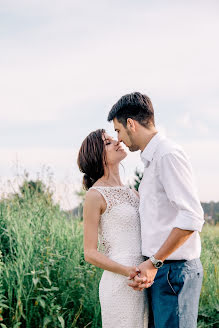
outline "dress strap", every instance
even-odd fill
[[[105,189],[105,188],[101,186],[102,187],[94,186],[88,189],[90,190],[92,189],[96,190],[101,194],[105,201],[107,205],[106,210],[105,209],[104,213],[110,209],[110,204],[109,200],[107,196],[107,194],[104,189]]]
[[[104,213],[111,210],[113,206],[120,205],[126,203],[128,203],[133,202],[133,198],[136,203],[136,199],[128,186],[94,186],[89,189],[94,189],[101,193],[101,194],[105,200],[107,205],[107,209]]]

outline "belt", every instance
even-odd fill
[[[164,264],[179,263],[183,263],[187,261],[188,260],[164,260],[163,262]],[[146,256],[145,257],[144,255],[144,259],[147,260],[150,258]]]

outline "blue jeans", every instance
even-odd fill
[[[197,326],[198,307],[203,275],[203,268],[200,259],[195,259],[189,261],[164,264],[158,271],[154,281],[154,284],[147,290],[149,299],[150,309],[149,328],[196,328]]]

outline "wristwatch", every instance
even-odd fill
[[[150,259],[155,268],[158,269],[162,267],[163,265],[163,261],[161,260],[156,259],[153,255],[148,259]]]

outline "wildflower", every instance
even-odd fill
[[[1,315],[0,317],[0,321],[3,321],[3,317]]]

